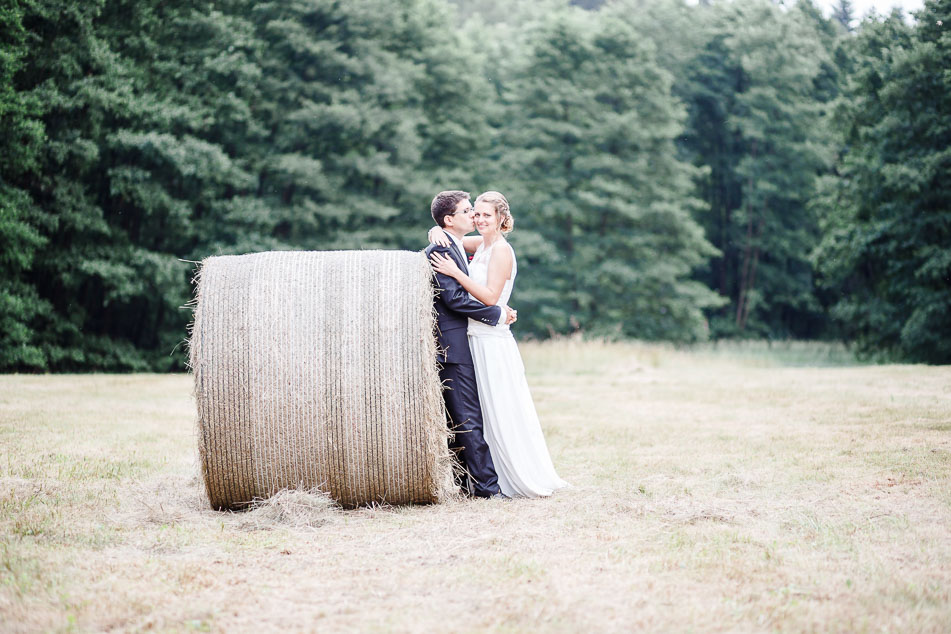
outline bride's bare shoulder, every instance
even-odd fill
[[[489,256],[491,264],[504,270],[510,270],[514,261],[514,252],[511,247],[504,239],[500,239],[492,244],[489,248]]]
[[[508,241],[503,238],[501,238],[492,245],[493,249],[493,253],[500,253],[505,254],[501,257],[505,258],[510,259],[514,257],[514,249]],[[496,245],[500,248],[495,249]]]

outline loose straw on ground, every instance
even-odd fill
[[[198,414],[198,445],[203,477],[212,507],[235,510],[287,488],[321,489],[346,508],[373,503],[429,503],[439,501],[453,489],[445,419],[436,364],[430,266],[421,253],[400,251],[342,251],[338,252],[277,252],[208,258],[200,264],[190,349]]]

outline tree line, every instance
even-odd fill
[[[729,337],[842,339],[868,355],[935,363],[951,362],[951,192],[945,178],[951,166],[951,38],[946,31],[951,0],[929,1],[912,22],[897,13],[858,20],[844,0],[829,19],[807,0],[786,8],[766,0],[686,4],[677,0],[569,3],[565,0],[281,0],[276,2],[143,0],[1,0],[0,10],[0,371],[165,371],[182,369],[194,262],[210,255],[281,249],[420,249],[426,237],[429,201],[439,189],[500,190],[508,195],[517,224],[511,240],[519,256],[519,334],[541,337],[573,332],[683,342]]]

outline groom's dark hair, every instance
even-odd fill
[[[438,193],[434,198],[431,204],[431,213],[434,220],[439,227],[445,227],[445,218],[454,213],[459,202],[470,198],[470,193],[458,190],[450,190]]]

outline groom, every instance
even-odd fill
[[[437,315],[437,336],[439,344],[440,379],[448,387],[442,392],[455,434],[449,445],[457,453],[469,475],[469,492],[478,497],[502,497],[490,451],[483,436],[483,421],[472,358],[467,339],[468,318],[472,318],[492,326],[515,321],[515,313],[509,307],[487,306],[469,296],[468,292],[453,278],[436,272],[437,292],[434,302]],[[463,272],[469,272],[461,238],[474,229],[473,210],[467,191],[442,191],[431,202],[431,213],[436,224],[443,228],[453,245],[447,247],[431,244],[425,250],[427,257],[436,252],[452,258]]]

